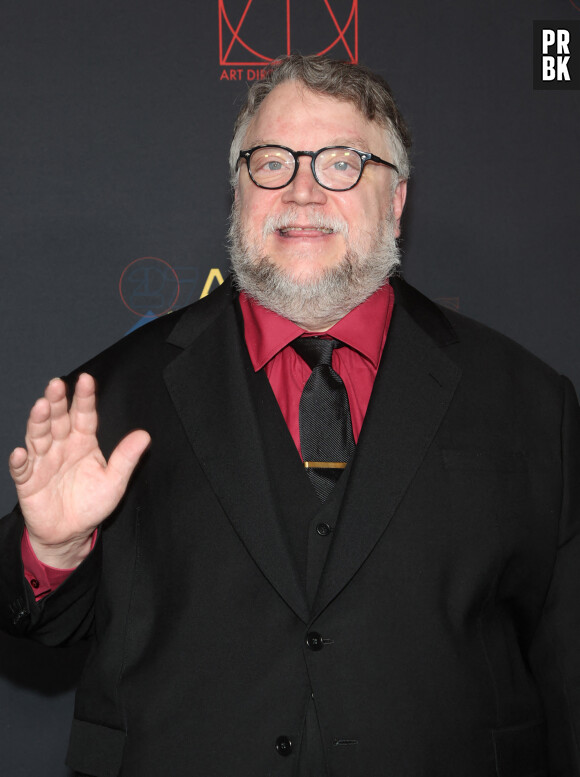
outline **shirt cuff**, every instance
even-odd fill
[[[21,543],[21,553],[24,570],[24,575],[34,592],[36,601],[38,601],[58,588],[75,570],[74,568],[70,569],[55,568],[44,563],[38,559],[31,545],[27,529],[25,527]],[[93,534],[90,551],[93,551],[97,536],[97,529]]]

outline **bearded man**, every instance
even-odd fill
[[[362,67],[294,54],[278,62],[263,82],[254,83],[236,124],[231,153],[234,199],[230,232],[232,280],[201,302],[143,327],[84,366],[66,381],[75,391],[68,407],[65,381],[52,380],[27,421],[26,447],[16,449],[9,460],[21,507],[1,521],[0,617],[4,629],[53,645],[91,636],[93,644],[78,690],[68,761],[78,773],[100,777],[383,777],[579,777],[580,676],[579,411],[571,384],[509,340],[455,313],[441,310],[397,276],[400,225],[409,173],[409,134],[385,81]],[[95,381],[99,391],[99,434],[97,428]]]

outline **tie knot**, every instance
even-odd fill
[[[332,354],[334,349],[340,347],[344,344],[339,340],[327,338],[314,337],[299,337],[290,344],[298,354],[308,365],[312,369],[319,366],[326,365],[332,367]]]

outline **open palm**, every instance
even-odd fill
[[[16,448],[10,456],[10,471],[17,489],[20,505],[34,550],[39,558],[48,564],[59,559],[70,562],[70,552],[86,545],[95,528],[114,510],[125,492],[130,476],[150,441],[148,433],[143,430],[133,431],[119,443],[107,462],[99,447],[96,435],[98,421],[94,379],[85,373],[79,376],[70,408],[67,401],[66,385],[58,378],[49,383],[42,398],[35,403],[28,420],[26,436],[26,448]]]

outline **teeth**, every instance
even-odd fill
[[[331,234],[333,231],[333,229],[329,228],[305,227],[307,228],[288,226],[290,227],[283,227],[278,230],[282,233],[286,233],[290,231],[317,231],[321,232],[325,234]]]

